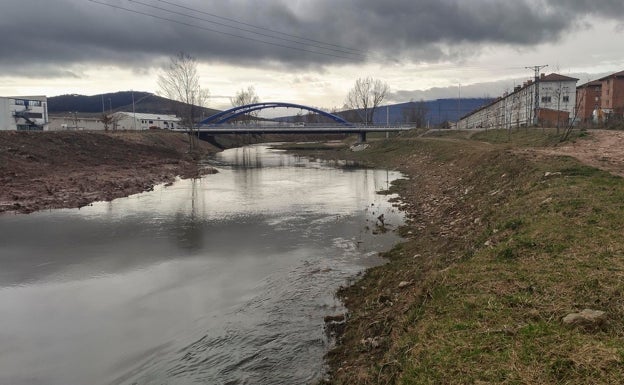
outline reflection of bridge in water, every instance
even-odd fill
[[[366,141],[366,134],[370,132],[381,132],[404,131],[412,129],[412,125],[368,125],[351,123],[339,116],[312,107],[290,103],[274,102],[257,103],[240,106],[215,114],[201,121],[198,131],[204,135],[209,136],[221,134],[358,134],[360,142]],[[306,110],[318,115],[333,123],[297,123],[263,122],[263,124],[232,124],[226,123],[241,116],[248,116],[253,112],[266,109],[281,108],[279,107]]]
[[[270,126],[260,125],[236,125],[226,124],[205,126],[201,126],[198,130],[201,134],[207,135],[232,134],[358,134],[361,142],[366,141],[366,134],[370,132],[381,132],[406,131],[414,128],[413,125],[353,125],[349,126],[326,124],[318,123],[320,124],[308,124],[299,126],[291,125],[274,125]]]

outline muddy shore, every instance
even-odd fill
[[[155,130],[142,132],[0,132],[0,213],[27,213],[45,209],[82,207],[96,201],[107,201],[152,189],[155,184],[172,182],[177,177],[189,178],[212,170],[198,167],[197,158],[219,150],[205,142],[199,141],[194,153],[189,153],[188,135],[181,133]]]

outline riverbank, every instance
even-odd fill
[[[328,148],[298,149],[319,157],[351,159],[373,166],[400,170],[410,177],[394,185],[410,221],[401,231],[408,240],[385,254],[388,264],[368,271],[361,279],[339,292],[350,312],[339,346],[328,354],[332,384],[481,384],[622,383],[624,379],[624,293],[622,283],[624,272],[624,182],[622,178],[587,165],[567,155],[572,146],[578,154],[602,142],[617,141],[618,133],[590,133],[561,146],[555,133],[522,130],[512,133],[493,131],[473,135],[438,133],[438,137],[405,137],[369,143],[369,147],[355,152]],[[624,166],[612,152],[603,163],[608,171]],[[593,320],[569,316],[585,309],[595,310]],[[624,143],[611,145],[621,150]]]
[[[177,176],[188,178],[211,170],[199,168],[196,157],[219,150],[206,142],[200,141],[197,150],[192,154],[188,153],[189,146],[187,134],[156,130],[140,132],[0,132],[0,213],[7,212],[29,213],[38,210],[57,208],[72,208],[84,206],[96,201],[106,201],[152,189],[155,184],[173,182]]]

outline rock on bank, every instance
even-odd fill
[[[203,172],[198,166],[196,159],[203,154],[219,151],[208,143],[200,141],[193,154],[188,154],[189,146],[187,134],[164,131],[122,132],[8,132],[0,132],[0,213],[7,212],[27,213],[42,209],[82,207],[95,201],[109,200],[152,189],[155,184],[173,181],[176,176],[193,177]]]

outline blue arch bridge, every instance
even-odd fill
[[[373,125],[355,124],[347,121],[341,117],[316,108],[298,104],[278,102],[264,102],[244,105],[220,112],[200,121],[198,130],[201,136],[206,137],[222,134],[357,134],[360,142],[365,142],[367,132],[389,132],[406,131],[412,129],[414,125]],[[309,111],[326,118],[331,123],[289,123],[268,121],[264,122],[233,124],[227,123],[242,116],[248,116],[252,112],[280,107],[291,108]]]

